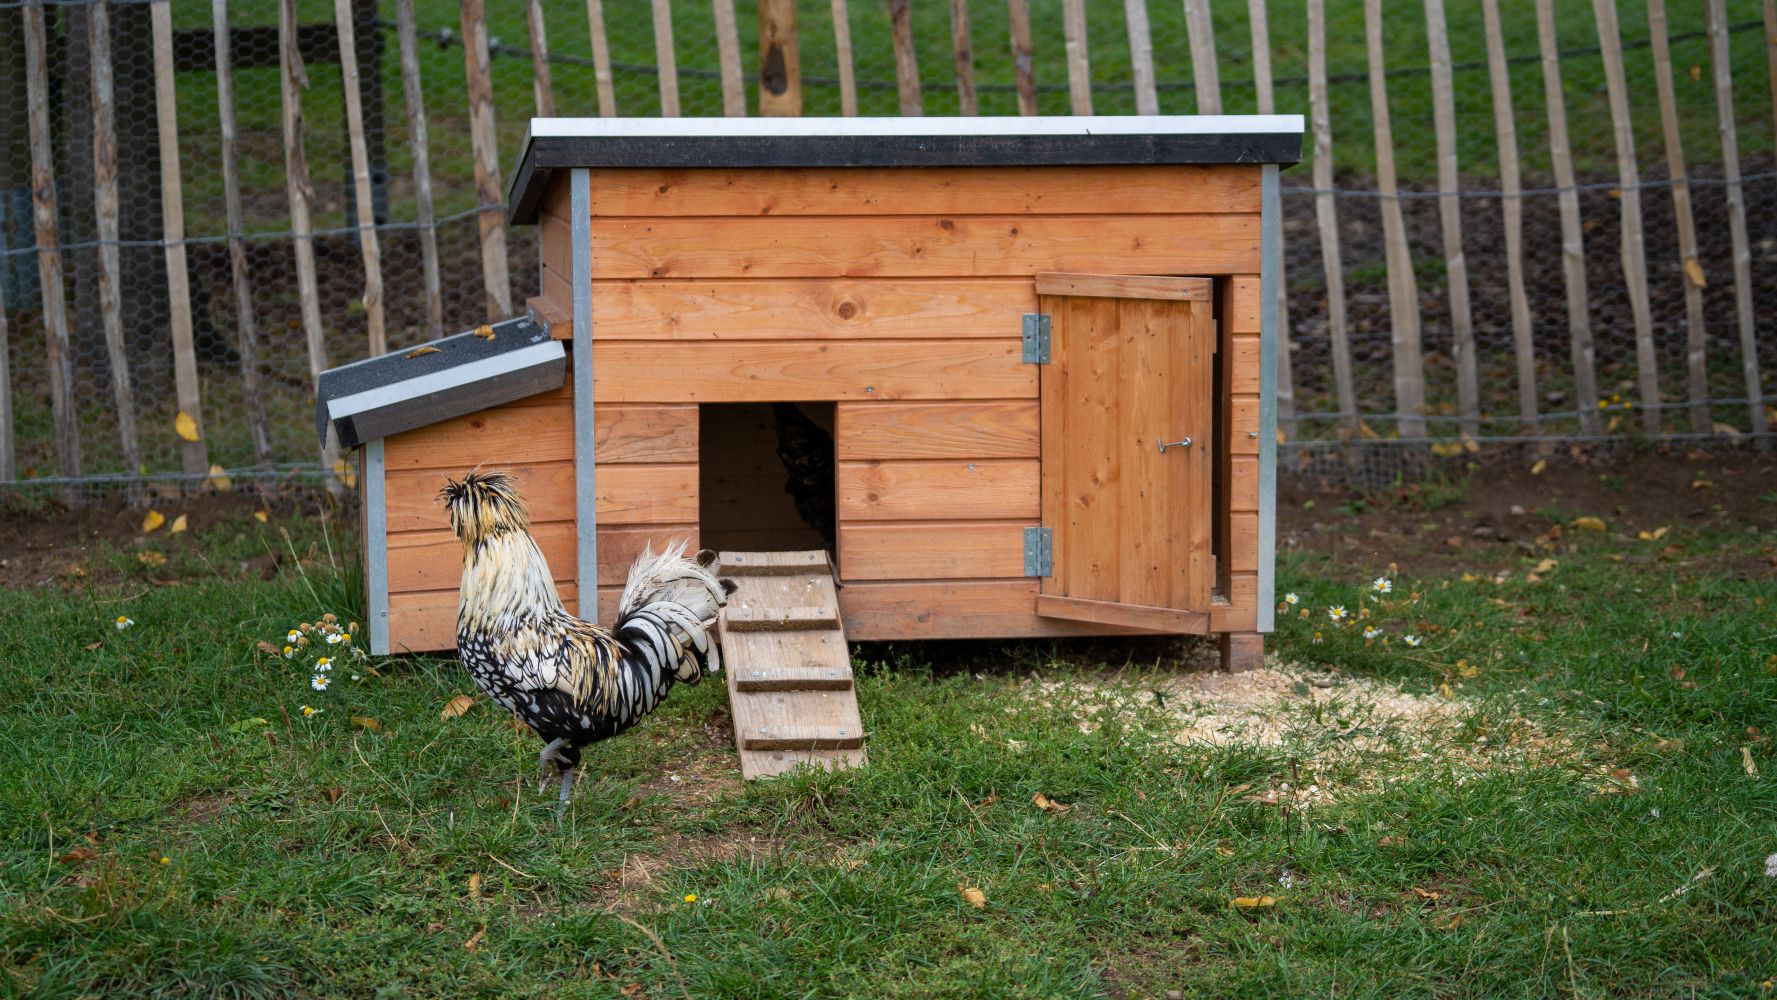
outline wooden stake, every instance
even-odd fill
[[[87,22],[91,85],[95,213],[99,265],[98,284],[99,302],[117,417],[123,464],[129,475],[137,475],[142,469],[131,373],[123,337],[121,299],[120,230],[115,117],[108,1],[100,0],[90,6]]]
[[[1725,188],[1729,217],[1735,288],[1736,315],[1741,341],[1743,375],[1752,433],[1762,435],[1767,429],[1757,355],[1758,340],[1752,298],[1750,266],[1751,262],[1735,120],[1729,43],[1723,0],[1706,0],[1714,86],[1722,145]]]
[[[1089,116],[1093,114],[1087,30],[1083,0],[1062,0],[1066,58],[1068,69],[1071,113],[1078,116]]]
[[[1582,432],[1591,436],[1601,432],[1595,374],[1595,352],[1589,318],[1586,267],[1578,195],[1565,114],[1563,86],[1560,73],[1558,44],[1554,27],[1552,0],[1536,0],[1539,41],[1549,122],[1549,139],[1552,167],[1556,182],[1561,219],[1563,264],[1566,287],[1576,405]]]
[[[970,26],[966,0],[951,0],[950,11],[955,68],[960,114],[967,116],[979,115],[978,100],[974,76]]]
[[[832,0],[831,4],[840,86],[840,95],[843,115],[848,117],[857,115],[857,99],[849,18],[846,0]]]
[[[1214,33],[1208,0],[1184,0],[1188,39],[1191,52],[1194,84],[1197,96],[1197,109],[1199,114],[1220,115],[1222,111]]]
[[[662,117],[677,117],[681,114],[671,7],[671,0],[652,0],[653,23],[658,71],[661,112]]]
[[[1037,92],[1034,75],[1034,60],[1031,27],[1029,17],[1028,0],[1008,0],[1009,28],[1011,51],[1015,74],[1015,82],[1020,115],[1033,116],[1038,114]]]
[[[600,117],[614,117],[616,113],[613,79],[610,60],[608,40],[604,21],[602,0],[586,0],[590,38],[599,111]]]
[[[1294,398],[1287,282],[1285,278],[1284,234],[1279,226],[1277,258],[1265,263],[1277,268],[1277,330],[1278,334],[1276,398],[1279,430],[1285,440],[1294,440],[1297,432]],[[1268,27],[1267,0],[1249,0],[1249,10],[1256,103],[1258,114],[1273,114],[1275,107]]]
[[[537,116],[546,118],[555,117],[550,65],[544,16],[540,0],[526,0],[527,25],[530,39],[534,100]]]
[[[1777,134],[1777,0],[1764,0],[1762,10],[1766,44],[1767,68],[1772,107],[1774,134]]]
[[[169,323],[174,359],[176,405],[196,421],[201,433],[196,441],[181,441],[182,470],[189,475],[208,472],[207,443],[201,432],[204,424],[194,343],[185,232],[173,58],[173,37],[169,4],[156,2],[150,6],[160,170],[164,252],[167,271]]]
[[[5,282],[0,282],[0,483],[17,479],[14,437],[14,425],[10,383],[10,339],[4,294]]]
[[[1313,183],[1316,190],[1316,211],[1327,293],[1329,338],[1338,408],[1343,434],[1357,434],[1359,421],[1356,404],[1333,177],[1332,146],[1326,64],[1325,0],[1308,0],[1309,72],[1311,123],[1314,138]]]
[[[397,25],[404,95],[410,128],[417,218],[421,243],[424,288],[427,299],[427,325],[429,336],[436,338],[443,336],[443,314],[435,219],[429,159],[429,139],[417,51],[417,32],[412,0],[396,0]]]
[[[357,232],[365,278],[362,300],[366,316],[369,355],[377,356],[388,352],[380,254],[380,244],[376,228],[362,106],[362,85],[356,55],[351,0],[335,0],[336,27],[353,171]]]
[[[1146,0],[1124,0],[1125,16],[1131,56],[1132,78],[1137,114],[1154,115],[1159,114],[1150,25]]]
[[[31,150],[34,229],[43,308],[52,412],[57,441],[57,472],[63,478],[79,478],[82,466],[78,420],[72,408],[74,389],[69,344],[69,331],[57,216],[54,168],[55,160],[50,117],[46,30],[43,5],[33,4],[24,7],[28,119]],[[77,506],[82,498],[71,485],[61,490],[64,502]]]
[[[279,28],[283,138],[286,167],[286,181],[297,270],[299,304],[308,347],[311,379],[329,367],[324,330],[320,314],[315,257],[312,234],[312,187],[303,146],[301,92],[308,84],[299,45],[296,0],[279,0]],[[340,493],[338,446],[330,434],[322,452],[324,476],[329,492]]]
[[[1498,0],[1481,0],[1502,191],[1502,207],[1508,275],[1508,294],[1516,360],[1520,418],[1526,430],[1534,434],[1538,427],[1538,404],[1532,318],[1528,301],[1523,259],[1521,170],[1509,71],[1498,9]]]
[[[273,456],[258,367],[259,346],[243,235],[245,228],[238,160],[232,65],[226,0],[211,0],[221,139],[221,158],[231,271],[237,318],[237,341],[242,379],[242,394],[256,461],[262,470],[269,470]]]
[[[803,113],[803,95],[800,77],[799,26],[794,0],[760,0],[758,7],[760,44],[760,115],[765,116],[796,117]],[[849,37],[842,61],[850,63]],[[855,114],[855,91],[852,102]]]
[[[1687,388],[1692,432],[1702,434],[1712,433],[1706,360],[1707,340],[1703,314],[1702,283],[1704,276],[1699,262],[1693,210],[1678,116],[1668,37],[1669,28],[1665,0],[1646,0],[1651,48],[1680,254],[1678,278],[1683,287],[1687,335]]]
[[[724,115],[730,117],[745,117],[748,113],[733,0],[712,0],[723,96]]]
[[[1425,0],[1440,194],[1439,203],[1451,319],[1454,361],[1456,366],[1459,425],[1460,433],[1471,438],[1480,434],[1478,374],[1468,276],[1462,237],[1460,191],[1451,58],[1443,0]]]
[[[900,114],[904,116],[923,116],[923,102],[911,21],[911,0],[889,0]]]
[[[1394,380],[1399,433],[1402,439],[1425,438],[1424,375],[1418,295],[1397,186],[1386,83],[1380,0],[1365,0],[1364,4],[1371,104],[1376,150],[1376,164],[1387,268],[1393,350]]]
[[[460,0],[460,19],[464,42],[465,64],[476,190],[480,210],[478,215],[486,313],[488,319],[502,319],[512,315],[512,311],[498,145],[492,92],[490,60],[483,0]]]

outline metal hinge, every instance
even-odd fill
[[[1051,318],[1048,314],[1038,313],[1029,313],[1022,316],[1022,359],[1024,363],[1045,364],[1050,362],[1050,344]]]
[[[1025,576],[1030,577],[1044,577],[1052,574],[1052,530],[1045,527],[1027,527],[1024,533],[1024,554]]]

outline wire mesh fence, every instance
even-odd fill
[[[1328,123],[1321,166],[1310,134],[1304,164],[1285,173],[1286,470],[1350,469],[1359,444],[1372,478],[1493,443],[1704,434],[1745,439],[1759,430],[1777,360],[1777,98],[1761,0],[1516,2],[1444,5],[1436,0],[1193,0],[1163,4],[1001,0],[957,4],[824,0],[797,4],[802,114],[992,113],[1311,112]],[[0,490],[53,488],[82,495],[148,482],[201,483],[211,467],[270,483],[314,483],[327,471],[313,435],[312,367],[367,357],[379,325],[392,351],[490,319],[474,136],[472,51],[485,29],[498,171],[506,171],[541,100],[562,115],[657,115],[716,116],[733,106],[721,45],[730,38],[749,113],[760,108],[760,17],[755,3],[556,0],[489,5],[427,0],[0,1],[0,282],[6,350]],[[383,294],[368,304],[346,63],[355,64],[363,158]],[[503,228],[511,304],[535,292],[536,234]],[[310,182],[291,183],[285,74],[300,54],[300,146]],[[1403,372],[1403,331],[1414,326],[1424,363]],[[1028,78],[1014,57],[1020,12],[1029,22]],[[305,293],[300,250],[313,251],[313,291]],[[402,22],[412,15],[412,60],[402,60]],[[1567,135],[1552,123],[1550,71]],[[295,220],[298,199],[313,217],[306,237]],[[422,107],[428,129],[418,146],[412,116]],[[1337,355],[1349,351],[1350,378],[1342,387]],[[435,242],[437,302],[426,279]]]

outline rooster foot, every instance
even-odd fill
[[[553,776],[571,771],[573,765],[562,752],[563,748],[568,747],[570,742],[563,738],[557,738],[545,746],[539,754],[539,780],[538,789],[539,793],[544,791]],[[555,765],[552,773],[551,764]]]
[[[562,769],[560,781],[560,795],[556,812],[556,821],[560,822],[570,801],[572,787],[576,776],[576,770],[571,767]]]

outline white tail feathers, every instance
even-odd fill
[[[657,554],[648,546],[632,565],[618,608],[618,631],[622,630],[626,619],[645,611],[674,633],[673,644],[681,651],[676,672],[681,681],[695,682],[700,673],[700,664],[706,664],[710,672],[720,672],[720,651],[711,633],[717,617],[734,585],[717,577],[713,571],[713,556],[694,561],[684,558],[686,543],[681,539]]]

